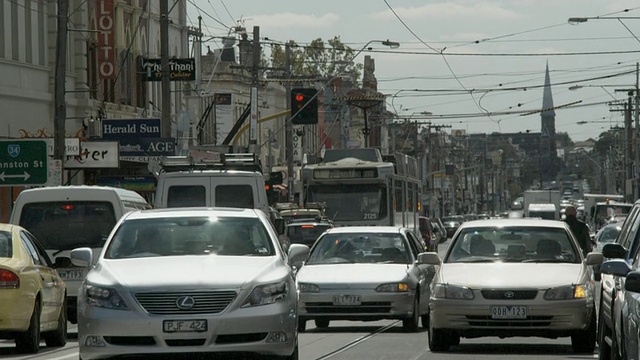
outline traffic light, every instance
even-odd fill
[[[312,88],[296,88],[291,90],[291,122],[294,124],[317,124],[318,120],[318,107],[317,90]]]

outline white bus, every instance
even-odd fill
[[[401,226],[412,228],[419,237],[420,193],[421,187],[417,162],[415,158],[399,153],[384,160],[377,149],[357,149],[339,150],[327,150],[322,163],[305,166],[302,170],[305,203],[318,203],[324,205],[326,217],[333,221],[336,226],[361,225],[382,225]]]

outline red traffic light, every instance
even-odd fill
[[[295,100],[298,102],[302,102],[304,99],[304,95],[299,93],[295,95]]]

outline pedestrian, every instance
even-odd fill
[[[565,208],[565,221],[569,226],[572,232],[576,238],[581,249],[585,257],[587,253],[591,252],[592,248],[592,244],[591,239],[589,233],[589,229],[587,225],[582,221],[577,218],[577,210],[575,206],[570,205]]]

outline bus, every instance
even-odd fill
[[[302,167],[302,174],[304,203],[318,203],[323,205],[326,218],[333,221],[335,226],[363,225],[378,226],[402,226],[412,229],[419,236],[419,224],[421,191],[418,164],[415,158],[400,153],[383,157],[377,149],[326,149],[324,160],[320,163]]]

